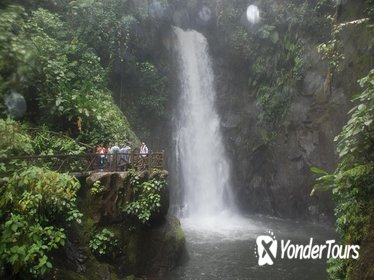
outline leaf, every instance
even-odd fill
[[[318,174],[328,175],[329,174],[325,171],[317,167],[313,167],[315,166],[311,167],[311,169],[310,169],[313,173]]]
[[[58,106],[63,102],[61,101],[63,101],[61,97],[58,97],[55,102],[57,107]]]
[[[366,109],[368,107],[364,104],[360,104],[357,109],[360,111],[362,111]]]
[[[11,229],[14,233],[15,232],[18,230],[18,224],[14,223],[11,227]]]
[[[275,31],[271,33],[271,39],[274,44],[276,44],[279,40],[279,36],[278,32]]]
[[[373,119],[369,120],[364,122],[364,123],[366,126],[370,126],[372,124],[373,120]]]

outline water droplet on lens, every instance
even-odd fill
[[[203,6],[201,10],[200,10],[198,14],[200,19],[204,22],[208,22],[211,18],[212,13],[210,9],[206,6]]]
[[[20,94],[14,91],[10,91],[12,92],[4,98],[6,107],[7,107],[7,112],[11,118],[17,120],[21,119],[24,115],[26,111],[27,107],[25,98]]]
[[[150,4],[149,9],[149,14],[152,18],[159,19],[163,18],[165,12],[165,8],[163,7],[159,1],[154,1]]]
[[[246,12],[247,19],[250,23],[254,24],[259,22],[260,20],[260,13],[258,7],[254,5],[249,5]]]

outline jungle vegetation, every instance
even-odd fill
[[[135,144],[141,139],[155,137],[157,129],[168,122],[174,87],[167,53],[162,51],[162,34],[170,25],[170,18],[156,20],[141,1],[119,0],[14,0],[4,0],[0,5],[0,157],[24,155],[67,153],[83,153],[86,147],[105,143],[128,140]],[[257,125],[263,129],[267,140],[282,127],[290,105],[306,70],[303,55],[311,37],[318,41],[320,54],[327,62],[331,72],[339,76],[339,63],[343,59],[339,35],[340,30],[333,17],[335,6],[329,0],[301,1],[285,1],[273,11],[264,3],[264,24],[260,29],[251,30],[241,23],[242,12],[248,2],[238,1],[218,1],[215,21],[218,37],[232,62],[244,65],[248,95],[254,95],[259,112]],[[80,183],[74,177],[49,170],[48,166],[32,168],[17,160],[4,165],[0,160],[0,276],[9,275],[27,278],[40,278],[52,269],[51,253],[65,245],[67,228],[83,219],[77,200]],[[321,175],[314,190],[325,189],[332,191],[336,204],[337,229],[344,244],[359,244],[373,237],[374,197],[374,153],[373,149],[374,133],[374,73],[372,69],[359,83],[362,89],[353,102],[348,121],[336,139],[339,160],[336,170],[330,173],[314,168]],[[143,226],[160,206],[160,190],[167,184],[162,180],[140,181],[136,174],[130,174],[134,189],[133,199],[124,207],[123,214],[131,216]],[[118,241],[113,232],[103,229],[90,238],[89,247],[97,257],[114,255]],[[328,269],[331,279],[349,279],[354,265],[351,261],[332,260]],[[2,101],[14,96],[24,98],[27,109],[21,114]],[[372,24],[373,8],[364,12],[370,19],[368,24]],[[102,191],[97,183],[92,190],[94,196]],[[177,6],[184,2],[175,0],[170,2]]]

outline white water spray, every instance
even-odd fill
[[[212,66],[208,52],[208,45],[205,37],[201,34],[192,30],[185,31],[176,27],[174,30],[177,38],[176,47],[177,47],[181,88],[175,131],[177,163],[180,172],[179,177],[180,185],[184,190],[183,204],[185,209],[182,215],[197,224],[212,228],[217,228],[217,222],[227,225],[229,219],[235,211],[230,184],[230,168],[224,146],[220,129],[220,119],[215,108],[216,96]]]

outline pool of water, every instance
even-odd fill
[[[273,265],[258,266],[256,239],[257,235],[268,235],[268,231],[274,232],[276,240],[290,240],[294,244],[308,244],[311,237],[313,238],[313,244],[324,244],[326,240],[337,239],[334,230],[325,226],[314,224],[297,222],[258,216],[242,218],[230,218],[226,220],[222,217],[213,222],[201,220],[180,219],[186,236],[186,242],[189,258],[186,262],[172,271],[167,278],[171,280],[186,279],[196,280],[201,279],[225,279],[229,280],[264,279],[327,279],[326,268],[326,259],[318,260],[292,260],[276,258]]]

